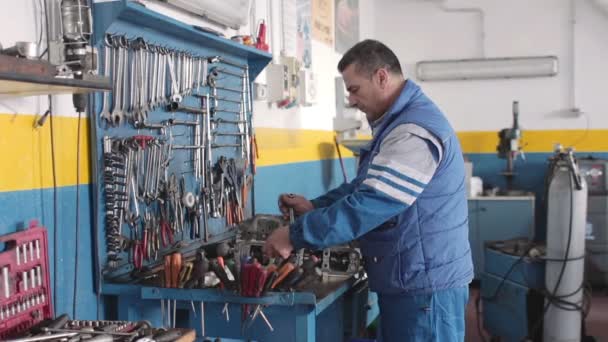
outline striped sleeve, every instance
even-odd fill
[[[442,155],[442,146],[433,135],[422,127],[412,124],[405,124],[394,128],[383,141],[378,153],[373,159],[363,184],[396,200],[410,206],[422,192],[431,179],[436,170]]]
[[[290,239],[295,249],[304,248],[319,249],[351,241],[378,227],[391,218],[405,210],[415,202],[432,178],[442,157],[442,146],[429,132],[418,126],[406,124],[394,128],[382,142],[378,154],[373,157],[367,174],[362,175],[363,181],[361,185],[325,206],[316,208],[303,215],[292,224],[290,230]]]

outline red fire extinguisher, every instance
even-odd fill
[[[264,20],[262,20],[259,25],[258,33],[256,43],[256,48],[267,52],[269,51],[269,47],[266,41],[266,25]]]

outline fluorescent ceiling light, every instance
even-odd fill
[[[416,68],[417,78],[422,81],[466,80],[485,79],[516,78],[547,77],[558,75],[558,60],[556,56],[539,56],[537,57],[521,57],[499,58],[448,60],[424,61],[417,63]]]

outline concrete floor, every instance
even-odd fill
[[[591,309],[586,321],[587,333],[589,335],[595,337],[597,342],[608,342],[608,291],[604,290],[594,290]],[[479,294],[478,288],[472,287],[470,293],[470,299],[467,306],[466,339],[467,342],[480,342],[484,341],[479,335],[477,327],[477,317],[475,307],[475,301]],[[485,341],[489,341],[489,335],[485,334]]]

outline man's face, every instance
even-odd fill
[[[342,76],[349,95],[349,104],[365,113],[368,120],[372,122],[384,114],[382,104],[384,84],[376,71],[370,78],[364,73],[358,72],[356,63],[352,63],[342,72]]]

